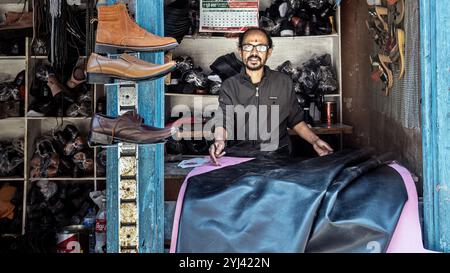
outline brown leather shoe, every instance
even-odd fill
[[[167,37],[161,37],[148,32],[137,24],[129,15],[126,6],[122,3],[108,6],[98,6],[98,23],[96,39],[96,52],[101,53],[118,53],[119,50],[146,51],[164,51],[172,49],[178,46],[176,39]]]
[[[147,144],[162,143],[178,131],[174,127],[164,128],[158,128],[145,125],[142,118],[135,111],[130,111],[117,118],[108,117],[98,114],[94,115],[91,122],[91,128],[88,141],[90,146],[92,147],[100,145],[111,145],[119,142],[123,142],[141,144]]]
[[[127,54],[123,54],[117,59],[112,59],[93,53],[89,59],[87,67],[87,76],[89,84],[98,84],[113,83],[115,79],[119,79],[132,81],[147,80],[153,80],[164,76],[176,69],[176,62],[172,61],[168,63],[160,65],[149,63]]]

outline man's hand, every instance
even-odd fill
[[[217,140],[210,146],[209,150],[211,161],[217,166],[221,166],[218,159],[222,157],[227,153],[224,152],[225,146],[225,141],[223,140]]]
[[[313,142],[313,146],[315,150],[319,155],[320,156],[325,156],[330,154],[334,152],[332,148],[331,148],[329,144],[319,138],[317,140]]]

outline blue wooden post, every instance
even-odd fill
[[[163,143],[158,145],[144,146],[139,147],[139,163],[138,167],[139,179],[139,194],[138,198],[139,216],[139,253],[152,253],[164,251],[164,147]],[[164,127],[164,79],[139,83],[138,88],[138,106],[140,114],[144,119],[146,124],[158,127]],[[139,25],[148,31],[157,35],[164,36],[164,0],[136,0],[136,20]],[[160,64],[164,63],[164,53],[141,53],[141,58],[149,62]]]
[[[420,0],[421,36],[422,92],[422,119],[424,179],[424,215],[426,244],[429,249],[450,252],[450,27],[450,6],[447,0]]]
[[[119,253],[119,228],[120,224],[119,215],[119,194],[118,190],[119,186],[119,160],[118,162],[119,154],[119,148],[107,148],[107,173],[106,177],[107,181],[107,253]],[[118,110],[118,86],[106,86],[107,104],[107,116],[116,117],[119,115]],[[117,1],[114,0],[107,0],[107,5],[113,4]]]
[[[139,253],[155,253],[164,251],[164,172],[164,145],[145,145],[139,146],[138,183],[138,212]],[[108,214],[107,225],[107,243],[108,253],[118,253],[120,249],[119,244],[119,203],[118,188],[119,150],[115,148],[108,148],[107,157],[107,188],[108,192],[107,209]],[[153,81],[141,82],[137,85],[139,114],[144,118],[146,124],[158,127],[164,127],[164,79]],[[139,25],[152,33],[163,36],[164,27],[163,16],[164,0],[135,0],[136,8],[136,20]],[[110,85],[107,89],[108,116],[118,116],[118,88]],[[164,53],[141,53],[140,58],[153,63],[163,64],[164,60]],[[117,0],[108,0],[107,4],[114,4]]]

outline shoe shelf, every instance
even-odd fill
[[[63,181],[61,182],[68,181],[87,181],[102,180],[95,177],[90,177],[79,177],[75,178],[71,177],[64,177],[46,178],[31,178],[28,180],[32,182],[37,181],[44,181],[42,180],[49,181]]]
[[[313,38],[316,39],[334,39],[339,38],[340,35],[337,33],[331,33],[333,34],[326,35],[322,35],[300,36],[291,36],[277,37],[273,37],[271,38],[275,41],[276,40],[280,41],[288,39],[296,40],[309,39]],[[218,42],[222,40],[231,39],[235,39],[235,37],[218,36],[214,36],[210,34],[205,34],[201,33],[203,34],[192,35],[188,35],[184,36],[183,40],[214,40],[214,42]]]
[[[31,56],[31,59],[45,60],[48,59],[48,56]]]
[[[24,113],[23,117],[9,117],[4,119],[0,119],[0,141],[4,140],[23,139],[24,143],[24,165],[23,176],[0,177],[0,182],[10,182],[20,186],[20,190],[23,201],[22,210],[20,211],[22,222],[22,229],[13,233],[22,234],[26,233],[27,207],[27,203],[32,185],[38,181],[47,180],[58,184],[65,183],[81,183],[89,185],[95,190],[106,188],[106,180],[105,175],[97,171],[97,155],[99,151],[96,147],[94,150],[94,172],[84,177],[31,178],[30,173],[31,169],[30,162],[33,157],[36,147],[36,140],[46,134],[51,134],[57,128],[66,126],[68,124],[73,124],[78,127],[83,136],[87,137],[90,125],[91,117],[46,117],[32,116],[28,115],[29,106],[34,99],[30,92],[33,82],[35,69],[38,64],[48,64],[48,56],[37,56],[31,52],[31,38],[24,38],[24,42],[25,48],[19,56],[0,56],[0,74],[4,79],[4,74],[8,75],[9,81],[13,81],[15,77],[20,71],[25,70],[26,83],[24,105]],[[21,12],[23,8],[23,3],[26,2],[26,11],[32,4],[32,0],[0,0],[0,16],[9,11]],[[104,95],[104,92],[97,92],[95,88],[90,86],[93,96],[93,106],[95,105],[98,98]]]
[[[29,116],[25,119],[30,120],[46,120],[50,119],[57,120],[61,120],[70,122],[71,121],[85,120],[89,120],[89,121],[93,118],[91,117],[39,117]]]
[[[26,56],[0,56],[0,60],[26,60]]]
[[[22,181],[22,183],[25,179],[24,177],[0,177],[0,182],[6,182],[10,181],[13,182]]]

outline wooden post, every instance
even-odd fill
[[[422,88],[422,117],[424,184],[424,217],[426,245],[429,249],[450,252],[450,27],[450,6],[446,0],[420,0],[421,42]]]
[[[138,187],[137,204],[138,210],[136,222],[138,226],[138,253],[155,253],[164,251],[164,191],[163,187],[164,177],[164,163],[163,144],[158,145],[139,145],[138,151],[139,156],[137,168]],[[109,253],[120,253],[119,242],[120,216],[119,185],[120,181],[119,168],[119,148],[108,148],[107,157],[107,246]],[[158,127],[164,127],[164,79],[141,82],[137,83],[137,96],[139,113],[144,119],[146,124]],[[163,36],[164,27],[163,16],[164,0],[136,0],[129,2],[135,4],[136,20],[139,25],[152,33]],[[118,116],[119,89],[115,86],[108,86],[107,93],[108,116]],[[153,63],[162,64],[164,60],[163,53],[141,53],[140,58]],[[108,0],[107,4],[114,4],[116,0]]]
[[[138,181],[139,187],[138,205],[139,211],[139,253],[147,253],[164,252],[164,144],[144,146],[139,147],[139,162],[138,169],[139,177]],[[138,86],[138,105],[140,114],[144,119],[146,124],[158,127],[164,127],[164,78],[154,81],[140,82]],[[164,0],[136,0],[136,20],[139,25],[152,33],[160,36],[164,36]],[[141,53],[141,58],[146,61],[158,64],[164,64],[164,53]]]

